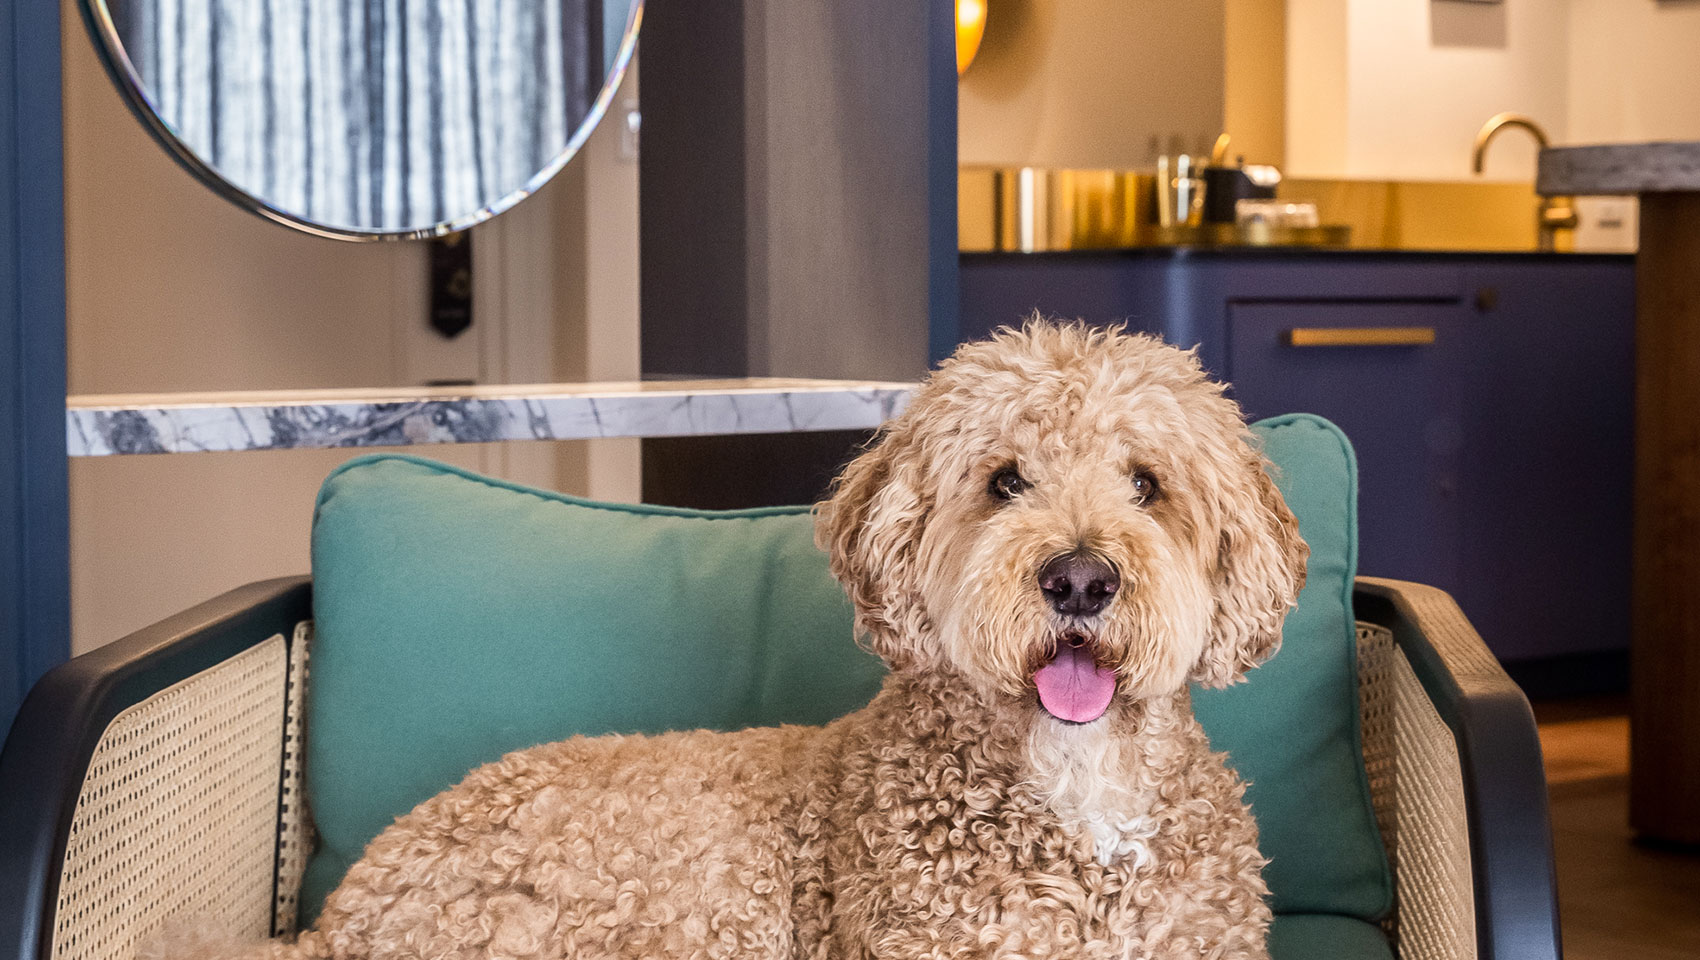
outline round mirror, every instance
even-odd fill
[[[641,0],[82,0],[84,13],[109,71],[137,115],[176,159],[224,196],[255,213],[315,234],[346,239],[435,236],[462,229],[503,211],[538,188],[570,159],[604,112],[632,53],[641,14]]]

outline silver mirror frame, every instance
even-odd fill
[[[312,221],[272,205],[229,181],[203,161],[153,109],[139,76],[121,42],[105,0],[78,0],[78,5],[98,56],[127,106],[171,158],[224,199],[257,216],[311,235],[337,240],[363,242],[390,240],[428,239],[459,232],[501,214],[541,188],[575,156],[593,130],[601,123],[633,57],[643,14],[645,0],[633,0],[621,42],[602,87],[585,116],[560,154],[519,188],[476,211],[423,228],[397,231],[351,229]]]

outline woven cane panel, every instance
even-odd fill
[[[280,765],[278,738],[284,722],[287,661],[285,638],[279,634],[122,712],[110,724],[94,750],[75,809],[56,902],[52,960],[130,960],[140,943],[173,918],[190,918],[219,926],[235,936],[265,938],[272,920]]]
[[[1399,960],[1456,960],[1476,957],[1475,914],[1467,816],[1461,766],[1454,736],[1433,706],[1405,656],[1380,628],[1368,635],[1360,628],[1360,671],[1364,750],[1376,814],[1395,874],[1396,911],[1390,927]]]
[[[307,809],[303,780],[304,768],[304,705],[313,622],[305,621],[297,625],[290,650],[287,703],[283,749],[283,778],[280,800],[278,830],[276,899],[272,933],[275,937],[293,934],[297,925],[300,887],[313,842],[311,822]]]
[[[1395,756],[1393,687],[1391,667],[1395,649],[1391,631],[1378,625],[1358,622],[1357,629],[1362,750],[1371,794],[1373,811],[1389,863],[1396,864],[1397,830],[1394,766]],[[1396,911],[1389,923],[1390,933],[1397,916]]]

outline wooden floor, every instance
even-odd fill
[[[1543,703],[1536,706],[1549,782],[1564,945],[1566,960],[1695,960],[1700,957],[1700,852],[1674,852],[1635,844],[1627,824],[1628,720],[1621,702],[1607,701]]]

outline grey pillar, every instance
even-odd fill
[[[956,343],[958,325],[954,7],[952,0],[726,0],[648,0],[641,44],[642,367],[646,376],[782,376],[913,380]],[[863,436],[847,435],[645,441],[645,500],[703,506],[741,506],[810,500]]]
[[[956,324],[955,107],[953,4],[945,0],[728,0],[649,0],[642,37],[644,126],[641,163],[643,366],[646,373],[908,379],[925,372],[936,327],[953,338]]]

